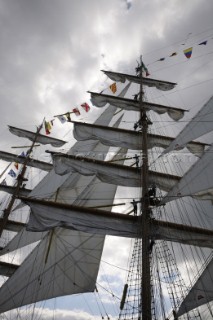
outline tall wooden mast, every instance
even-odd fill
[[[6,209],[4,211],[0,226],[0,237],[7,223],[8,219],[9,216],[15,201],[19,193],[19,191],[22,185],[26,171],[28,162],[32,151],[35,144],[38,136],[43,126],[43,120],[42,123],[37,129],[36,134],[35,132],[35,137],[30,148],[29,149],[21,171],[18,177],[17,178],[17,182],[14,193],[13,194]]]
[[[150,244],[150,213],[148,191],[148,152],[147,141],[148,125],[146,111],[143,107],[144,98],[143,85],[143,80],[142,73],[143,67],[142,56],[140,59],[140,80],[141,78],[140,87],[140,92],[139,99],[141,110],[142,138],[142,185],[142,203],[141,207],[142,211],[141,221],[142,243],[142,275],[141,298],[142,302],[141,309],[142,314],[141,319],[151,320],[151,286],[150,263],[150,256],[149,252]]]

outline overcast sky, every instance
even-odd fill
[[[54,115],[66,112],[90,99],[87,90],[99,90],[110,83],[100,71],[102,69],[133,73],[137,61],[141,53],[152,77],[180,83],[178,84],[179,100],[173,99],[179,107],[200,106],[212,95],[213,39],[213,24],[212,20],[213,4],[212,0],[35,0],[0,0],[0,131],[1,136],[0,149],[15,152],[9,148],[16,141],[17,146],[19,140],[9,133],[7,129],[7,124],[31,130],[41,123],[44,117],[48,120],[52,119]],[[70,127],[59,125],[55,126],[60,129],[60,133],[67,138]],[[183,50],[193,46],[192,58],[188,59],[184,56]],[[81,119],[86,122],[87,114],[82,111]],[[95,106],[89,113],[95,117],[96,111]],[[63,319],[70,319],[70,314],[64,313]],[[198,46],[199,42],[208,40],[207,44]],[[87,315],[83,314],[78,319],[88,319]],[[61,138],[56,128],[53,134]],[[177,52],[177,56],[169,57],[173,52]],[[156,61],[163,57],[165,61]],[[61,314],[57,319],[62,319]]]

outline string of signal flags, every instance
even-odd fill
[[[72,110],[65,113],[53,116],[56,118],[63,124],[67,122],[72,122],[71,118],[71,114],[75,114],[75,116],[80,116],[81,114],[80,110],[77,107],[73,109]],[[53,125],[54,125],[54,120],[56,119],[51,119],[53,120],[47,121],[45,119],[44,123],[45,131],[46,135],[47,135],[51,134],[51,130]],[[84,110],[85,112],[89,112],[91,108],[88,103],[85,102],[80,105]],[[113,94],[116,93],[117,89],[116,83],[114,83],[109,86],[109,87]]]
[[[80,116],[80,112],[79,108],[75,108],[71,110],[73,111],[66,112],[66,113],[54,116],[54,118],[57,118],[61,123],[70,122],[71,122],[71,114],[75,114],[76,116]],[[44,126],[45,124],[45,129],[46,135],[50,135],[52,127],[55,119],[53,119],[49,121],[45,121]],[[190,59],[192,55],[193,47],[189,47],[189,48],[183,50],[184,56],[188,59]],[[152,63],[159,62],[165,61],[168,58],[173,57],[178,55],[178,51],[177,53],[176,51],[171,53],[168,57],[162,57],[157,60]],[[115,94],[117,90],[117,88],[116,83],[112,83],[109,87],[113,94]],[[86,112],[89,112],[90,108],[90,107],[86,102],[80,105]],[[144,71],[146,76],[150,75],[148,70],[146,66],[144,64],[142,65],[143,71]],[[206,46],[208,42],[208,39],[197,44],[199,46]]]
[[[77,108],[72,109],[72,111],[69,111],[65,113],[59,115],[55,115],[54,118],[56,118],[63,124],[67,122],[71,122],[71,114],[75,114],[76,116],[80,116],[81,112],[80,112],[79,108],[75,107]],[[54,124],[55,119],[51,119],[53,120],[47,121],[45,119],[44,123],[45,131],[46,135],[49,135],[51,132],[52,127]],[[90,110],[90,107],[86,102],[79,105],[87,112],[91,111]]]
[[[189,59],[190,59],[192,55],[193,47],[188,47],[190,48],[185,49],[182,51],[186,58]],[[170,58],[178,55],[178,52],[174,51],[176,52],[173,52],[169,55],[166,57],[162,57],[157,60],[151,63],[154,63],[160,61],[160,62],[164,61],[168,58]],[[208,40],[204,40],[206,41],[203,41],[197,44],[199,46],[206,46],[208,42]],[[151,64],[150,62],[149,66]]]

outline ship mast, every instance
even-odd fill
[[[28,162],[30,158],[31,153],[34,147],[38,136],[43,126],[43,120],[42,123],[37,129],[34,139],[30,148],[29,149],[21,171],[17,178],[17,184],[16,186],[13,194],[6,209],[4,211],[3,218],[2,216],[0,227],[0,238],[1,236],[3,231],[7,223],[8,219],[9,216],[15,201],[16,200],[19,193],[19,191],[23,183],[25,174],[26,172]]]
[[[150,242],[150,219],[151,211],[149,207],[148,186],[148,149],[147,144],[148,124],[147,119],[146,110],[143,106],[144,98],[143,85],[143,81],[142,72],[143,68],[142,55],[140,58],[140,88],[139,101],[141,109],[142,110],[140,116],[141,116],[142,132],[142,169],[141,173],[142,177],[142,198],[141,207],[142,213],[141,217],[142,247],[142,270],[141,293],[141,319],[151,320],[151,286],[150,263],[150,256],[149,252]]]

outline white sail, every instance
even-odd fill
[[[139,218],[121,214],[111,214],[107,211],[101,210],[97,210],[90,208],[71,205],[64,205],[38,201],[25,199],[26,203],[31,207],[31,218],[33,215],[33,223],[29,221],[27,228],[29,231],[48,230],[59,226],[60,227],[81,231],[91,234],[110,235],[117,236],[134,238],[138,237],[138,219]],[[51,217],[49,214],[51,209]]]
[[[98,269],[104,241],[104,232],[98,236],[97,233],[92,235],[81,231],[85,231],[82,219],[78,214],[72,219],[76,220],[68,226],[65,217],[67,211],[61,210],[55,212],[54,207],[51,208],[50,202],[46,202],[47,206],[41,206],[35,208],[31,207],[32,211],[30,216],[29,229],[31,225],[34,231],[37,225],[39,230],[47,230],[54,227],[55,229],[54,233],[56,236],[53,243],[51,232],[35,232],[23,231],[15,240],[22,239],[20,235],[25,235],[28,239],[20,241],[19,248],[34,241],[42,239],[39,244],[25,261],[7,282],[5,285],[8,290],[14,286],[14,283],[19,281],[20,274],[24,273],[26,268],[32,269],[29,276],[33,284],[40,281],[43,275],[47,273],[52,282],[56,281],[66,282],[69,276],[68,282],[72,284],[66,287],[64,291],[64,286],[59,286],[56,292],[44,290],[30,300],[25,294],[24,289],[20,291],[14,292],[13,300],[7,308],[10,309],[30,303],[54,297],[82,292],[93,291],[88,288],[87,278],[84,282],[81,277],[88,277],[89,273],[89,283],[95,284]],[[96,179],[84,181],[78,177],[79,185],[90,182],[80,195],[78,201],[80,205],[96,205],[97,199],[101,196],[101,200],[103,204],[107,206],[111,205],[117,188],[116,186],[102,185],[98,185]],[[48,248],[48,240],[51,245],[48,255],[51,265],[44,263],[45,256],[42,253],[41,248]],[[40,255],[36,258],[42,267],[40,272],[34,269],[33,257],[37,255],[37,249]],[[132,230],[134,233],[137,226],[132,227],[132,224],[126,224],[126,228],[123,228],[122,234],[126,234]],[[15,247],[14,242],[8,245],[4,252],[12,251],[17,248],[17,241]],[[26,287],[30,279],[26,276],[19,287]],[[66,273],[60,275],[60,279],[58,280],[59,275],[57,271],[57,267],[63,271],[66,265]],[[81,279],[81,287],[77,289],[73,283],[78,283],[75,279]],[[82,254],[86,254],[86,260],[80,259],[80,266],[78,261]],[[56,226],[68,227],[73,230],[65,230],[61,228],[55,228]],[[95,223],[91,220],[90,228],[94,229]],[[44,223],[45,227],[40,225],[38,226],[39,219]],[[64,250],[64,254],[57,254],[57,250]],[[107,196],[103,203],[103,193],[106,192]],[[34,215],[33,211],[38,209],[39,215]],[[115,221],[111,225],[112,230],[115,229]],[[71,251],[69,247],[75,244],[75,248]],[[95,193],[97,198],[95,199],[90,196]],[[94,272],[90,273],[90,268],[94,268]],[[51,217],[49,214],[45,215],[51,209]],[[66,249],[61,248],[63,242]],[[84,209],[80,207],[79,214]],[[94,250],[94,254],[90,257],[92,251]],[[87,269],[88,263],[91,266]],[[14,301],[18,303],[15,306]],[[57,207],[57,203],[53,204]],[[3,312],[8,309],[3,309]],[[99,250],[94,249],[98,247]],[[25,265],[26,260],[28,264]],[[2,310],[0,304],[0,311]],[[127,221],[133,217],[130,217]],[[80,232],[75,231],[80,230]]]
[[[202,305],[212,301],[213,299],[213,288],[212,284],[213,264],[213,260],[212,259],[206,267],[202,274],[195,283],[190,290],[187,296],[183,301],[177,313],[178,317],[189,311]]]
[[[159,114],[162,114],[167,113],[173,120],[177,121],[181,119],[184,115],[184,111],[188,111],[183,109],[170,107],[158,104],[153,103],[143,102],[143,104],[141,108],[139,102],[135,100],[117,97],[112,96],[104,94],[95,93],[93,92],[89,92],[91,95],[91,102],[97,107],[103,107],[108,103],[109,103],[119,108],[130,111],[140,111],[144,108],[148,110],[151,110]]]
[[[26,157],[19,155],[18,156],[14,154],[6,152],[0,151],[0,159],[4,160],[4,161],[21,163],[21,164],[25,163],[26,159]],[[50,171],[52,168],[52,164],[51,164],[47,162],[40,161],[35,159],[29,158],[27,161],[27,166],[33,167],[46,171]]]
[[[175,242],[190,245],[209,248],[213,248],[213,231],[211,230],[203,229],[195,227],[166,222],[162,221],[155,220],[154,219],[151,227],[152,239],[157,240],[163,240]]]
[[[99,140],[102,143],[109,146],[121,147],[130,149],[135,150],[141,150],[141,133],[135,131],[117,128],[108,127],[104,126],[97,126],[97,125],[78,122],[73,121],[74,127],[73,135],[76,140],[81,141],[85,141],[89,139]],[[170,137],[166,136],[156,135],[152,134],[148,134],[148,148],[159,147],[166,149],[174,139]],[[190,152],[197,156],[201,156],[206,146],[206,144],[198,142],[191,142],[186,146]]]
[[[175,296],[170,286],[168,290],[172,301],[166,311],[161,300],[159,304],[156,295],[164,294],[165,284],[158,286],[162,279],[168,278],[175,288],[175,293],[180,293],[182,284],[178,269],[175,265],[173,256],[178,242],[185,256],[188,246],[204,248],[201,253],[213,248],[212,230],[192,226],[194,221],[177,207],[171,212],[167,212],[166,207],[158,207],[159,199],[151,193],[158,186],[157,194],[160,198],[161,190],[169,192],[165,199],[178,196],[189,195],[206,199],[212,199],[213,191],[211,180],[213,181],[211,160],[207,151],[198,162],[182,177],[149,170],[148,165],[155,165],[150,161],[145,161],[151,152],[147,152],[147,148],[158,147],[167,148],[174,139],[147,133],[146,129],[151,124],[146,122],[146,111],[152,110],[160,114],[167,112],[170,117],[176,121],[182,118],[185,110],[145,102],[141,110],[138,101],[113,97],[92,93],[92,100],[100,106],[110,103],[114,105],[107,109],[94,125],[74,123],[76,137],[79,141],[69,150],[68,154],[52,153],[54,167],[27,197],[20,197],[32,208],[27,231],[24,227],[2,251],[2,255],[37,241],[36,246],[16,271],[17,266],[11,267],[10,277],[0,290],[0,313],[31,303],[64,295],[94,291],[99,266],[104,243],[105,235],[137,238],[131,263],[130,277],[131,285],[134,281],[133,277],[135,270],[141,285],[141,270],[143,282],[147,279],[147,286],[143,286],[143,291],[136,289],[139,294],[138,304],[135,295],[134,301],[138,314],[135,318],[146,318],[146,309],[142,304],[142,311],[137,309],[143,298],[151,305],[151,299],[156,299],[153,312],[147,308],[150,320],[154,313],[157,318],[171,318],[167,311],[174,307],[173,315],[176,319],[175,311],[180,299]],[[134,204],[132,201],[133,209],[128,215],[111,213],[116,190],[119,185],[123,186],[141,188],[134,190],[141,216],[129,216],[133,211],[136,215]],[[112,129],[104,127],[109,124],[115,110],[114,106],[141,112],[142,133],[117,128],[120,118]],[[142,162],[135,167],[118,164],[105,159],[110,146],[129,148],[133,150],[143,150]],[[175,84],[167,82],[110,72],[105,72],[112,80],[124,82],[127,80],[164,90],[171,90]],[[194,308],[193,296],[199,300],[197,305],[213,300],[210,284],[212,280],[203,273],[200,279],[203,291],[210,290],[208,299],[202,295],[196,296],[190,292],[180,308],[178,316]],[[180,147],[186,147],[195,155],[201,156],[206,146],[205,144],[190,141]],[[144,293],[150,283],[156,291],[150,299]],[[124,151],[119,151],[118,159],[125,159]],[[128,191],[127,198],[132,198],[132,189]],[[150,273],[149,263],[156,262]],[[126,305],[132,300],[131,290]],[[194,286],[195,291],[201,288],[199,283]],[[160,306],[162,313],[157,310],[156,305]],[[203,173],[201,178],[200,172],[202,168]],[[156,202],[151,202],[153,196]],[[148,277],[143,275],[147,272]]]
[[[191,196],[195,197],[199,199],[209,200],[213,200],[213,144],[194,165],[190,168],[176,185],[169,191],[167,195],[163,198],[162,203],[166,203],[175,199],[186,196]]]
[[[169,82],[155,79],[147,78],[142,78],[143,85],[150,87],[154,87],[160,90],[164,91],[171,90],[175,87],[176,83]],[[118,81],[123,83],[127,80],[133,83],[141,84],[141,80],[138,76],[130,75],[122,73],[114,72],[110,71],[106,71],[102,70],[110,79],[114,81]]]
[[[10,194],[14,194],[14,192],[16,188],[16,187],[11,186],[3,185],[0,184],[0,191],[6,192],[6,193]],[[23,188],[20,188],[19,190],[19,194],[22,196],[28,196],[32,190]]]
[[[76,200],[81,196],[82,189],[86,188],[87,184],[91,183],[92,179],[88,179],[88,177],[84,177],[84,181],[79,174],[69,174],[65,176],[60,176],[55,174],[54,170],[51,170],[41,181],[33,190],[30,194],[31,197],[39,198],[45,196],[46,194],[46,198],[54,199],[58,199],[65,203],[72,203],[76,201],[79,205],[84,204],[84,200]],[[103,146],[101,146],[95,142],[95,144],[89,141],[87,144],[81,142],[77,142],[70,150],[68,153],[73,154],[77,152],[82,152],[82,150],[86,153],[92,153],[92,157],[102,154],[103,157],[106,156],[108,148],[103,149]],[[110,105],[99,117],[95,122],[96,124],[103,125],[107,125],[111,120],[115,112],[116,108]],[[4,249],[9,252],[10,250],[9,246],[11,246],[12,250],[20,248],[22,244],[20,241],[16,241],[15,236]],[[34,242],[35,237],[34,233],[24,230],[27,232],[27,236],[25,236],[25,240],[24,245],[30,244]],[[120,96],[124,96],[128,90],[130,85],[129,84],[121,91]],[[119,125],[118,121],[116,125]],[[78,182],[79,186],[76,186]],[[38,241],[37,237],[35,241]]]
[[[67,283],[67,288],[60,287],[56,292],[41,290],[39,294],[35,297],[30,298],[26,296],[24,290],[14,292],[13,303],[4,303],[4,309],[0,309],[4,311],[33,302],[73,293],[92,291],[94,288],[100,261],[104,239],[104,235],[89,235],[82,232],[77,232],[73,230],[64,230],[60,228],[56,228],[54,232],[57,233],[57,245],[66,241],[67,245],[75,243],[76,248],[68,253],[55,258],[54,243],[51,242],[50,251],[48,255],[52,264],[50,267],[47,263],[44,267],[43,273],[44,275],[47,271],[53,282],[57,281],[58,275],[55,265],[62,269],[60,281],[62,283],[67,280],[66,272],[63,276],[63,269],[65,265],[69,268],[70,260],[72,263],[69,272],[69,278],[71,273],[75,276],[70,278]],[[69,202],[77,202],[81,205],[89,203],[89,205],[96,205],[99,197],[103,197],[104,190],[107,195],[104,204],[109,207],[112,203],[117,187],[102,184],[100,187],[92,177],[82,177],[77,174],[73,174],[62,177],[57,176],[52,170],[44,179],[51,180],[50,189],[45,191],[50,197],[55,195],[55,199],[63,197],[63,201],[65,201],[67,189],[70,191],[75,186],[79,193],[79,196],[76,200],[74,188],[73,195],[69,192]],[[41,267],[44,259],[41,253],[41,248],[47,246],[47,238],[51,239],[51,234],[43,233],[40,232],[37,238],[34,232],[27,232],[28,236],[27,241],[21,242],[18,246],[11,242],[3,251],[7,252],[37,240],[42,239],[37,247],[33,250],[31,254],[19,268],[19,272],[15,272],[2,288],[0,293],[7,289],[12,290],[15,282],[19,281],[20,274],[25,273],[25,263],[28,263],[27,268],[33,268],[34,265],[29,258],[39,252],[40,262]],[[107,124],[113,116],[115,108],[110,106],[99,118],[97,122],[103,124]],[[101,147],[100,143],[96,144],[95,150],[92,144],[88,144],[90,150],[97,156],[102,152],[102,156],[106,156],[109,147]],[[44,192],[43,187],[45,187],[44,180],[33,190],[32,194],[37,197]],[[42,277],[42,273],[32,270],[31,275],[33,285]],[[84,248],[84,243],[87,243],[86,252],[87,252],[86,261],[81,260],[82,264],[79,266],[77,262],[81,253],[85,255]],[[78,289],[73,285],[78,277],[82,283]],[[26,283],[22,277],[22,287],[26,286],[29,280],[27,277],[25,277]],[[87,271],[89,275],[89,284],[83,280],[83,276],[87,278]],[[96,199],[91,199],[92,192],[96,192],[97,196]],[[83,143],[79,142],[74,146],[76,151],[78,147],[76,146]],[[119,125],[121,119],[119,119],[115,125]],[[56,263],[58,258],[61,263]],[[82,197],[83,193],[87,197]],[[90,257],[92,251],[94,255]],[[93,272],[89,271],[92,267]],[[100,248],[97,250],[93,248]]]
[[[58,204],[31,199],[21,198],[31,207],[31,218],[27,226],[28,230],[33,231],[48,230],[57,227],[61,227],[86,232],[90,234],[98,234],[124,237],[137,238],[141,237],[138,226],[138,219],[139,218],[121,214],[110,213],[99,209],[95,209],[87,207],[83,207],[72,205],[65,205],[58,203]],[[202,247],[213,248],[213,231],[199,228],[154,220],[151,229],[151,237],[155,240],[165,240]],[[51,209],[51,216],[48,214]]]
[[[77,172],[81,174],[86,176],[95,175],[102,181],[107,183],[121,186],[136,187],[141,187],[140,168],[135,168],[127,166],[106,162],[99,160],[95,160],[87,158],[82,157],[68,156],[64,154],[56,153],[52,153],[54,169],[56,173],[60,175],[66,174],[70,172]],[[170,175],[152,171],[149,171],[149,184],[155,184],[163,190],[167,191],[171,189],[176,183],[180,178],[177,176]]]
[[[46,234],[46,232],[28,232],[24,226],[7,245],[0,251],[0,255],[3,255],[18,249],[26,246],[33,243],[38,241],[42,239]]]
[[[94,292],[99,265],[99,261],[103,247],[103,237],[98,235],[89,235],[74,230],[70,234],[70,230],[60,229],[56,229],[50,236],[46,236],[36,247],[6,283],[1,287],[0,312],[4,312],[24,305],[54,297],[85,292]],[[49,244],[50,246],[48,251]]]
[[[204,105],[201,109],[191,120],[184,128],[180,133],[170,145],[163,153],[164,154],[165,154],[173,150],[179,150],[179,148],[185,146],[188,142],[200,137],[205,134],[212,131],[213,129],[212,125],[213,119],[213,115],[212,111],[213,107],[213,95]]]
[[[58,139],[45,136],[46,135],[37,134],[34,132],[18,128],[11,126],[7,126],[9,127],[9,131],[15,135],[20,137],[30,139],[28,140],[33,141],[35,140],[35,136],[37,136],[36,138],[36,142],[43,144],[50,144],[54,147],[60,147],[62,146],[67,142],[59,139]]]

